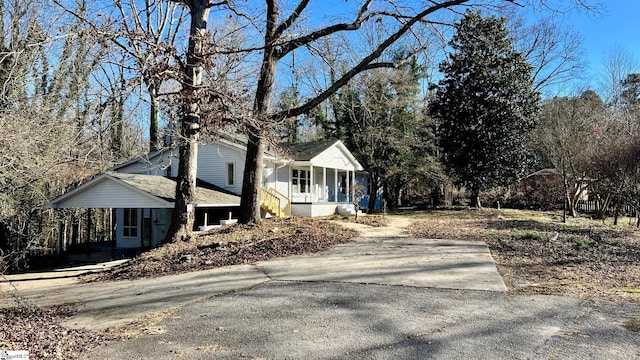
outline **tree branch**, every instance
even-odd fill
[[[351,31],[359,29],[362,25],[364,23],[376,15],[377,13],[366,14],[373,0],[367,0],[361,7],[355,20],[351,23],[341,23],[326,27],[301,37],[284,42],[280,46],[276,53],[277,59],[280,59],[292,51],[302,46],[304,46],[314,41],[340,31]]]
[[[302,0],[298,5],[291,15],[282,23],[277,27],[274,34],[276,38],[282,35],[284,31],[286,31],[299,17],[302,12],[306,7],[309,3],[310,0]]]
[[[441,9],[466,3],[470,0],[450,0],[433,5],[414,16],[404,24],[393,34],[384,40],[376,49],[363,59],[355,66],[343,75],[330,86],[316,97],[309,100],[301,106],[274,114],[270,117],[274,120],[301,115],[309,111],[323,102],[345,85],[358,74],[364,71],[376,68],[383,67],[372,62],[382,55],[382,53],[413,27],[413,26],[427,16]],[[379,63],[383,65],[389,63]]]
[[[362,72],[378,68],[394,68],[400,65],[398,63],[384,62],[379,63],[371,63],[353,68],[339,79],[335,81],[332,85],[320,94],[299,107],[279,112],[271,116],[271,120],[278,121],[287,118],[298,116],[308,112],[315,107],[327,99],[350,81],[356,75]]]

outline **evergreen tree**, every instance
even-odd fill
[[[534,127],[536,115],[539,109],[540,96],[533,88],[531,67],[516,50],[506,28],[504,19],[493,17],[483,18],[480,12],[467,11],[464,18],[455,25],[457,32],[449,43],[453,51],[447,60],[439,65],[444,77],[435,88],[435,98],[430,107],[430,114],[439,120],[438,133],[444,163],[455,182],[471,191],[473,206],[480,206],[478,198],[480,192],[494,186],[511,184],[525,172],[528,158],[524,137]]]
[[[368,210],[373,211],[376,197],[381,185],[388,205],[393,208],[399,205],[401,190],[407,190],[408,184],[427,184],[440,177],[440,166],[436,160],[433,135],[423,113],[423,103],[419,96],[419,82],[423,75],[423,70],[414,58],[396,69],[378,69],[367,72],[343,88],[332,98],[333,118],[323,124],[326,137],[341,139],[368,171],[370,179]],[[400,52],[395,55],[400,59],[407,54]]]

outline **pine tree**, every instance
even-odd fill
[[[464,18],[455,25],[457,32],[449,43],[453,51],[447,60],[440,64],[440,71],[445,75],[435,88],[435,98],[430,107],[430,114],[439,120],[438,133],[444,163],[450,175],[458,185],[464,186],[471,192],[473,205],[479,207],[479,192],[494,186],[511,184],[525,171],[528,158],[524,137],[534,127],[540,101],[540,94],[533,90],[531,67],[516,50],[506,28],[504,19],[493,17],[483,18],[480,12],[467,11]]]
[[[330,138],[340,138],[368,171],[370,179],[368,211],[374,211],[376,197],[381,185],[388,206],[395,209],[399,204],[401,190],[406,190],[411,183],[430,184],[440,175],[440,167],[435,159],[431,129],[424,116],[419,84],[423,76],[423,70],[415,58],[411,58],[402,65],[393,69],[378,69],[367,72],[344,87],[332,98],[333,117],[330,123],[325,124],[325,134]],[[407,56],[402,51],[394,55],[399,59]]]

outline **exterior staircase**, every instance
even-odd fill
[[[274,217],[291,217],[291,203],[289,198],[283,194],[272,188],[268,189],[264,187],[260,189],[260,202],[261,210],[266,214],[268,214]]]

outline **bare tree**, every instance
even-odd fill
[[[158,150],[164,145],[160,137],[160,100],[163,86],[167,81],[179,79],[181,75],[176,72],[176,58],[179,56],[176,51],[176,43],[183,31],[182,27],[186,20],[185,8],[174,2],[165,0],[161,1],[142,0],[113,0],[110,5],[113,10],[109,13],[93,13],[79,12],[71,5],[66,4],[64,0],[54,0],[55,4],[89,27],[100,41],[111,45],[111,65],[119,66],[118,77],[112,80],[126,85],[126,89],[141,86],[148,95],[148,111],[149,147],[151,151]],[[111,97],[107,102],[111,102],[123,100]]]
[[[314,30],[297,32],[305,27],[299,25],[303,20],[302,16],[309,5],[310,0],[301,0],[287,12],[280,7],[280,2],[273,0],[266,0],[265,5],[265,18],[262,32],[264,41],[262,61],[256,89],[252,116],[254,120],[246,127],[249,139],[243,182],[240,221],[245,223],[260,222],[259,193],[263,160],[262,156],[269,133],[270,124],[279,122],[286,118],[306,113],[326,100],[361,72],[376,68],[398,66],[392,62],[379,61],[380,57],[390,48],[418,25],[433,23],[429,16],[448,9],[453,10],[469,1],[462,0],[435,2],[417,9],[398,5],[393,2],[382,2],[376,6],[369,0],[360,2],[354,12],[352,20],[327,25]],[[365,54],[333,81],[329,83],[317,94],[298,106],[285,111],[273,112],[271,108],[271,101],[277,65],[296,50],[313,47],[316,43],[335,35],[356,32],[365,24],[377,21],[388,21],[387,33],[381,38],[371,51]]]
[[[526,60],[533,68],[534,90],[542,92],[557,92],[563,90],[560,86],[570,80],[579,79],[584,72],[584,56],[582,48],[583,41],[579,32],[571,28],[563,27],[556,16],[548,16],[532,24],[526,24],[524,19],[514,14],[510,22],[511,32],[514,38],[517,49],[523,54]]]
[[[621,208],[625,203],[633,205],[637,204],[638,175],[639,167],[638,162],[640,147],[640,130],[636,124],[632,132],[619,118],[611,116],[606,123],[599,127],[599,134],[601,143],[593,160],[593,169],[598,181],[594,184],[593,190],[599,199],[597,214],[598,219],[604,219],[608,211],[613,207],[614,224],[617,224]]]
[[[118,16],[113,20],[120,26],[115,29],[117,35],[110,38],[121,51],[134,62],[136,66],[135,73],[139,74],[143,85],[149,97],[149,142],[151,151],[161,149],[164,145],[159,136],[159,117],[160,107],[159,100],[163,83],[177,75],[164,73],[173,71],[173,65],[175,57],[175,45],[183,24],[186,20],[185,9],[172,1],[154,1],[146,0],[141,5],[139,1],[131,0],[122,2],[118,0],[113,2],[118,11]]]
[[[360,1],[355,7],[351,19],[316,28],[305,26],[304,15],[311,1],[301,0],[291,7],[281,7],[281,2],[276,0],[265,0],[264,6],[257,10],[262,17],[249,15],[250,11],[243,11],[235,1],[179,1],[188,7],[192,17],[189,49],[187,53],[187,70],[201,69],[203,54],[199,48],[207,44],[203,41],[208,9],[219,6],[228,10],[227,15],[247,23],[246,27],[255,29],[261,38],[261,43],[252,47],[215,50],[219,52],[259,52],[261,56],[252,110],[243,126],[248,138],[241,202],[240,221],[244,223],[260,222],[259,190],[262,178],[263,155],[272,127],[287,118],[297,116],[308,112],[325,101],[339,89],[361,72],[380,67],[393,67],[398,64],[378,60],[382,55],[415,27],[424,24],[438,25],[441,21],[434,21],[430,16],[448,10],[455,12],[465,5],[487,5],[505,2],[501,1],[476,2],[465,0],[453,0],[429,3],[416,9],[407,4],[398,5],[396,1],[385,1],[374,4],[371,0]],[[329,37],[358,31],[366,23],[388,20],[388,31],[372,51],[363,55],[335,81],[328,84],[318,93],[296,107],[282,111],[274,111],[271,107],[277,66],[296,51],[313,48],[314,44]],[[180,169],[172,229],[168,235],[169,239],[185,238],[193,222],[193,206],[196,168],[194,148],[201,128],[199,124],[200,114],[194,100],[185,102],[185,112],[182,123],[182,135],[186,140],[180,150]],[[197,73],[185,77],[186,93],[197,92],[190,90],[199,86]]]
[[[606,54],[603,60],[604,70],[600,75],[599,80],[599,87],[598,92],[602,95],[605,102],[614,106],[619,106],[623,98],[623,80],[631,73],[637,72],[638,68],[638,61],[630,51],[620,46],[614,46]]]
[[[42,250],[47,248],[54,232],[55,214],[41,211],[40,206],[51,198],[58,195],[78,181],[104,169],[110,161],[100,157],[103,142],[95,142],[93,116],[97,109],[92,77],[105,52],[105,48],[80,21],[65,16],[44,2],[4,1],[0,3],[0,17],[5,27],[0,35],[2,43],[0,72],[2,76],[0,122],[0,190],[0,251],[7,251]],[[81,13],[87,10],[80,6],[74,10]]]
[[[593,177],[593,159],[600,142],[599,133],[599,125],[606,116],[606,109],[603,102],[595,92],[587,91],[579,97],[569,98],[555,98],[546,102],[542,107],[541,122],[534,131],[533,136],[537,145],[548,161],[558,170],[562,180],[565,195],[565,199],[572,216],[576,216],[578,202],[586,190]]]
[[[226,4],[226,1],[219,2],[203,0],[193,0],[189,1],[178,1],[188,8],[190,16],[190,26],[188,46],[186,54],[186,61],[182,69],[184,76],[182,81],[181,98],[182,106],[181,111],[179,151],[179,163],[174,210],[172,216],[172,221],[166,237],[167,241],[185,240],[190,238],[195,216],[195,206],[197,163],[198,139],[205,123],[211,123],[211,118],[207,122],[206,117],[216,116],[221,111],[215,111],[210,107],[219,105],[221,109],[225,107],[224,96],[217,88],[202,86],[205,68],[210,60],[210,38],[207,29],[207,23],[211,8]],[[202,111],[206,106],[208,111]]]

